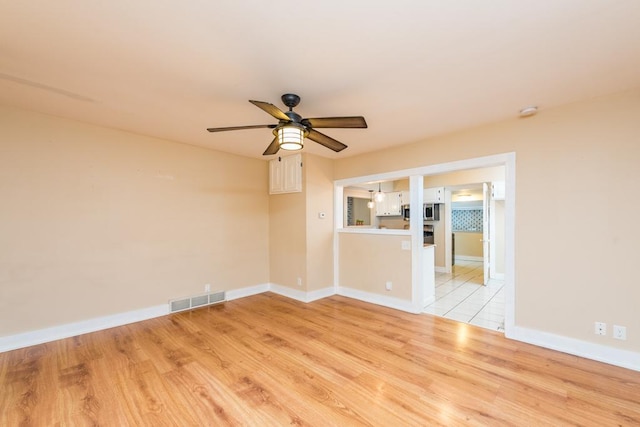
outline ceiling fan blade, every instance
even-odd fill
[[[277,119],[280,120],[290,121],[290,119],[287,115],[274,105],[270,103],[259,101],[249,100],[249,102],[253,104]]]
[[[314,128],[367,128],[367,124],[363,116],[351,116],[349,117],[335,117],[313,118],[306,118],[302,120],[302,124]]]
[[[279,150],[279,146],[278,141],[276,136],[264,152],[263,155],[271,155],[276,154]]]
[[[309,132],[307,138],[312,140],[336,152],[340,152],[348,146],[336,140],[313,129],[309,129]]]
[[[259,125],[237,126],[231,127],[211,128],[207,128],[207,131],[212,132],[230,131],[235,130],[253,129],[260,128],[269,128],[273,129],[278,125],[272,124],[268,124],[266,125]]]

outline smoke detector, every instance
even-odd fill
[[[528,117],[532,116],[536,114],[538,110],[538,106],[527,106],[529,107],[522,108],[519,113],[520,117],[525,118],[523,117]]]

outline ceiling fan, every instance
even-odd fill
[[[290,109],[285,113],[271,103],[252,100],[248,101],[279,120],[277,124],[255,125],[214,128],[208,128],[208,132],[215,132],[246,129],[265,128],[273,129],[274,138],[262,155],[275,155],[281,148],[287,150],[298,150],[302,148],[304,137],[314,141],[338,153],[348,146],[314,129],[316,128],[368,128],[365,119],[361,116],[335,117],[309,118],[303,118],[292,109],[300,103],[300,96],[293,94],[285,94],[281,98],[283,103]]]

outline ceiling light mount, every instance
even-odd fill
[[[300,100],[300,98],[297,94],[282,94],[281,99],[284,105],[288,107],[290,111],[299,104]]]

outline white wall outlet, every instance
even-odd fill
[[[401,243],[401,249],[404,250],[411,250],[411,241],[409,240],[403,240]]]
[[[602,322],[595,322],[595,328],[594,333],[597,335],[606,335],[606,327],[607,329],[606,323]]]
[[[204,291],[207,293],[211,292],[211,284],[205,284],[204,287]]]
[[[391,291],[392,290],[392,286],[393,286],[391,281],[387,281],[385,287],[387,291]]]
[[[302,286],[302,279],[303,278],[299,277],[297,279],[297,286]]]
[[[626,330],[626,326],[614,325],[613,328],[613,338],[620,340],[625,340],[627,339]]]

